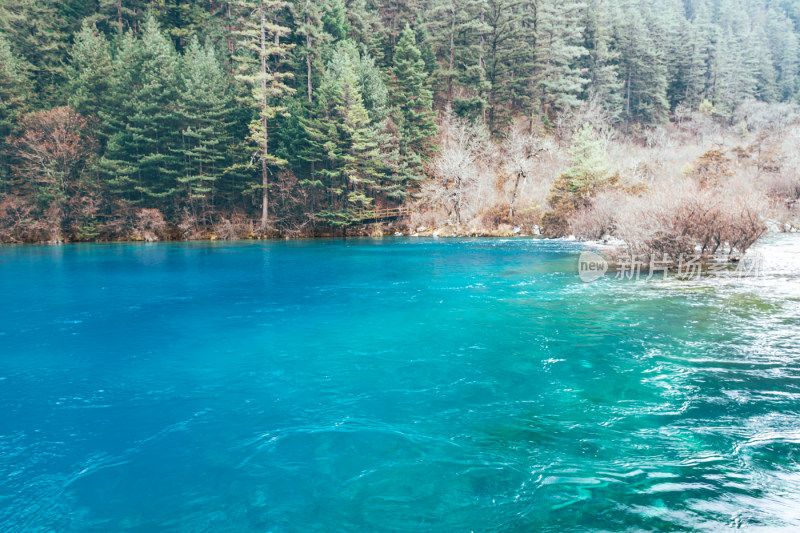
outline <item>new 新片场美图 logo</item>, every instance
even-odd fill
[[[607,273],[609,266],[608,261],[600,254],[588,251],[582,253],[579,258],[578,269],[580,279],[586,283],[590,283],[596,281],[601,278]]]

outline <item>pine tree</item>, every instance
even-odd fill
[[[337,42],[346,39],[349,32],[349,22],[347,16],[345,4],[343,0],[329,0],[330,2],[326,9],[322,20],[324,29],[327,34],[331,36],[332,42]]]
[[[394,158],[388,145],[389,137],[385,134],[386,122],[379,117],[385,114],[384,90],[380,90],[374,75],[359,76],[359,72],[370,69],[371,58],[361,58],[352,42],[343,42],[336,50],[326,68],[315,107],[314,118],[305,122],[310,145],[307,157],[321,165],[316,172],[316,183],[328,192],[329,208],[317,212],[315,216],[335,226],[347,225],[357,220],[356,213],[374,207],[376,198],[392,192],[393,185],[387,171]],[[369,96],[372,103],[372,117],[363,96],[369,90],[376,91]]]
[[[615,185],[619,177],[610,172],[610,163],[602,142],[589,124],[585,125],[574,134],[570,151],[570,166],[557,177],[548,201],[553,209],[542,218],[546,234],[554,237],[566,235],[568,230],[568,220],[571,214],[590,205],[592,198],[600,188]]]
[[[718,113],[728,118],[732,117],[737,104],[756,95],[758,82],[757,77],[757,66],[746,35],[736,34],[729,28],[724,34],[718,45],[715,66],[714,103]]]
[[[537,11],[535,61],[532,79],[537,128],[547,115],[571,110],[579,105],[579,98],[589,80],[583,77],[581,71],[574,66],[587,54],[586,48],[582,46],[582,35],[585,28],[582,24],[582,12],[586,8],[582,0],[561,1],[557,0],[540,0]]]
[[[714,59],[719,30],[717,26],[712,23],[710,10],[707,5],[703,4],[695,10],[694,17],[691,21],[688,29],[690,36],[687,42],[687,61],[685,77],[685,93],[684,100],[691,109],[697,109],[701,102],[708,96],[712,83]]]
[[[415,29],[415,37],[417,46],[420,50],[421,56],[425,65],[425,71],[434,79],[438,77],[439,65],[433,48],[431,35],[430,34],[425,26],[420,26]]]
[[[408,176],[412,179],[422,179],[423,162],[434,150],[434,139],[437,129],[432,108],[433,98],[421,53],[416,46],[416,37],[414,31],[407,25],[398,42],[393,59],[393,96],[395,122],[401,134],[400,143],[400,151]]]
[[[358,81],[365,107],[369,115],[372,124],[376,125],[388,118],[391,111],[389,92],[384,82],[382,73],[371,56],[366,52],[359,55],[356,53],[352,55]]]
[[[584,18],[583,47],[587,50],[577,63],[583,71],[587,80],[581,99],[585,101],[595,97],[602,105],[611,120],[616,121],[622,116],[622,86],[617,65],[618,53],[612,49],[612,28],[608,10],[602,8],[599,0],[591,0],[586,9]]]
[[[108,123],[112,132],[101,165],[110,176],[110,183],[126,202],[169,211],[177,206],[170,202],[180,188],[177,179],[181,169],[180,146],[180,115],[176,105],[179,99],[179,58],[170,39],[164,35],[153,17],[148,17],[144,23],[140,40],[135,41],[129,36],[122,39],[117,60],[118,69],[125,72],[115,94],[116,110],[113,117],[108,117]]]
[[[4,33],[12,51],[27,64],[34,86],[35,94],[41,105],[48,105],[57,102],[66,76],[66,69],[65,65],[73,21],[67,18],[61,9],[66,5],[52,0],[0,0],[0,33]]]
[[[378,65],[386,66],[387,57],[384,50],[386,46],[379,14],[372,1],[364,0],[346,0],[346,9],[349,30],[348,37],[355,42],[361,44]]]
[[[148,4],[151,3],[146,0],[97,0],[97,4],[96,13],[85,21],[90,24],[94,23],[99,27],[113,34],[118,34],[127,31],[138,32],[145,19]]]
[[[445,108],[452,108],[457,115],[473,118],[483,115],[486,104],[484,96],[489,88],[480,48],[480,36],[488,33],[489,29],[485,22],[481,20],[481,14],[488,9],[485,0],[434,0],[425,16],[430,34],[433,50],[443,67],[439,71],[440,83],[445,94]],[[456,91],[459,87],[467,92],[460,97]]]
[[[210,36],[218,33],[219,17],[222,13],[221,7],[213,2],[200,2],[193,0],[161,0],[151,6],[152,13],[166,34],[170,36],[178,49],[182,50],[189,44],[191,37],[200,34]]]
[[[69,103],[78,112],[87,117],[101,118],[107,116],[113,103],[112,98],[115,82],[118,78],[112,56],[110,44],[104,35],[98,31],[94,25],[85,24],[81,30],[75,37],[71,53],[71,62],[69,74]]]
[[[768,38],[768,47],[774,58],[774,65],[777,71],[776,87],[777,97],[780,101],[786,101],[796,98],[800,89],[800,41],[792,21],[782,13],[774,9],[769,9],[766,32]]]
[[[624,115],[627,122],[640,121],[647,124],[657,124],[668,119],[669,105],[667,98],[668,83],[668,72],[663,44],[656,41],[650,29],[655,26],[652,14],[643,0],[626,0],[616,15],[617,23],[615,30],[616,46],[620,53],[620,74],[623,79]]]
[[[135,111],[132,95],[138,86],[136,81],[141,53],[141,44],[132,31],[116,35],[112,48],[112,63],[110,69],[114,74],[109,80],[110,86],[106,96],[108,103],[108,108],[95,104],[101,119],[101,130],[106,142],[105,149],[97,163],[99,173],[116,199],[123,205],[131,204],[141,199],[141,195],[135,194],[137,168],[135,162],[128,152],[128,147],[133,146],[133,134],[128,128],[129,118]],[[80,78],[80,70],[75,75],[75,80]],[[89,75],[86,79],[91,80],[93,76]]]
[[[24,63],[12,52],[8,43],[0,33],[0,142],[2,142],[16,130],[18,118],[24,113],[27,108],[32,89]]]
[[[28,108],[28,103],[32,95],[32,87],[23,62],[13,54],[8,43],[0,32],[0,183],[4,183],[8,175],[9,153],[6,142],[9,137],[16,133],[19,126],[19,121]]]
[[[257,115],[250,123],[249,141],[257,150],[257,156],[261,164],[261,184],[252,188],[261,192],[262,206],[261,227],[266,229],[269,219],[269,166],[280,167],[286,165],[286,160],[278,158],[271,154],[269,148],[269,121],[279,114],[285,113],[286,109],[280,100],[282,96],[292,93],[294,89],[288,86],[286,81],[292,77],[292,73],[281,70],[281,60],[289,50],[289,44],[280,42],[290,31],[287,27],[280,24],[278,19],[279,13],[288,6],[283,0],[268,0],[254,1],[249,0],[236,2],[239,12],[238,28],[235,32],[239,39],[235,60],[237,64],[237,72],[236,79],[252,88],[252,95],[248,102],[256,111]]]
[[[682,0],[665,0],[661,6],[659,15],[655,20],[651,32],[654,42],[659,44],[663,51],[664,60],[667,71],[667,99],[670,111],[687,100],[687,91],[691,73],[693,69],[693,47],[691,41],[691,25],[685,15],[685,10]]]
[[[513,98],[514,80],[521,76],[516,59],[519,24],[519,4],[514,0],[487,0],[481,17],[485,23],[484,31],[480,37],[484,45],[479,61],[483,66],[486,78],[485,90],[483,92],[486,102],[486,111],[483,118],[493,135],[510,123],[510,106],[505,105]]]
[[[324,30],[323,26],[324,6],[319,2],[313,2],[309,0],[297,0],[292,6],[293,17],[296,25],[295,33],[298,38],[299,44],[295,51],[295,55],[302,59],[305,69],[305,81],[307,100],[309,104],[313,104],[313,95],[315,83],[315,73],[321,70],[318,66],[321,61],[321,55],[322,47],[330,40],[330,36]]]
[[[195,216],[205,218],[205,211],[212,208],[216,187],[229,163],[229,148],[232,142],[230,114],[232,101],[227,89],[228,85],[224,72],[211,42],[202,47],[194,36],[190,41],[183,59],[181,100],[182,124],[182,146],[179,152],[183,157],[183,169],[177,181],[186,187],[186,198]]]
[[[473,32],[479,19],[480,10],[477,0],[437,0],[432,3],[425,17],[428,22],[427,27],[432,37],[434,52],[444,65],[440,72],[441,79],[446,95],[446,107],[452,107],[455,87],[458,80],[459,65],[464,65],[469,54],[467,42],[462,41],[462,37]]]
[[[756,83],[755,93],[758,99],[765,102],[777,102],[781,97],[778,82],[779,73],[773,60],[774,47],[771,51],[771,44],[763,28],[761,27],[755,27],[749,34],[747,49],[748,57],[752,59]]]
[[[416,16],[420,11],[420,4],[419,0],[375,0],[387,37],[387,56],[391,57],[394,53],[394,48],[398,43],[406,26],[416,27]]]

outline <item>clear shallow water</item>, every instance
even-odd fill
[[[522,240],[369,240],[0,248],[0,531],[230,531],[277,532],[340,531],[797,531],[800,527],[800,237],[780,235],[764,242],[765,274],[756,280],[581,283],[575,273],[580,247],[575,243]]]

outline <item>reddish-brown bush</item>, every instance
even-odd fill
[[[624,241],[632,254],[661,259],[666,255],[671,261],[677,261],[681,258],[698,255],[708,258],[716,254],[724,254],[734,258],[742,255],[767,231],[762,214],[767,211],[768,205],[764,196],[756,192],[738,188],[710,189],[698,188],[684,183],[675,185],[671,188],[662,188],[644,197],[630,197],[622,201],[613,220],[613,235]],[[595,214],[599,219],[603,219],[604,213]],[[584,217],[591,217],[593,212],[588,212]]]
[[[732,166],[732,161],[720,148],[716,148],[703,153],[695,162],[692,174],[698,181],[702,187],[713,187],[724,183],[733,175]]]
[[[168,227],[164,216],[159,209],[140,209],[136,214],[136,219],[134,231],[135,238],[151,242],[159,240],[168,237]]]
[[[12,182],[16,195],[31,206],[35,223],[29,224],[26,231],[18,224],[17,232],[32,232],[24,240],[59,240],[77,235],[95,234],[87,228],[94,226],[99,202],[98,187],[87,171],[96,155],[97,145],[88,120],[68,107],[59,107],[49,110],[32,113],[20,119],[21,135],[10,142],[13,160],[12,171]],[[41,232],[48,235],[41,239]]]

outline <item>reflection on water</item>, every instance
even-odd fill
[[[770,236],[758,247],[765,260],[760,278],[626,283],[607,277],[593,284],[582,284],[575,273],[579,244],[528,240],[373,240],[0,248],[0,409],[0,527],[5,531],[598,531],[798,531],[800,525],[800,236]]]

